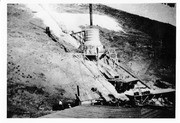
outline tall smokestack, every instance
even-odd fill
[[[89,10],[90,14],[90,26],[93,26],[92,13],[92,4],[89,4],[89,8],[90,12]]]

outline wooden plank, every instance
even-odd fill
[[[41,117],[42,118],[153,118],[160,117],[158,118],[172,117],[176,117],[173,115],[173,111],[165,109],[159,109],[149,108],[137,107],[131,108],[107,106],[95,106],[87,105],[85,106],[78,106],[73,108],[67,109],[51,114]]]

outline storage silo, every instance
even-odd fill
[[[102,45],[100,41],[99,33],[99,29],[93,28],[89,28],[85,30],[85,44],[84,45],[88,46],[92,46],[97,47]]]
[[[103,46],[100,41],[100,38],[99,29],[91,27],[92,28],[88,28],[85,30],[84,39],[84,44],[86,48],[84,52],[86,56],[90,56],[92,57],[94,56],[95,57],[96,55],[96,59],[100,54],[98,53],[102,52],[103,48]]]

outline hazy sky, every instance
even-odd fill
[[[158,3],[151,3],[149,4],[105,4],[107,5],[114,8],[125,11],[131,13],[135,14],[149,18],[153,20],[155,20],[171,24],[175,26],[176,26],[176,8],[172,8],[168,6]]]

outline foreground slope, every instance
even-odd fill
[[[75,51],[75,47],[68,43],[68,39],[71,40],[71,38],[66,38],[67,35],[62,33],[62,38],[61,36],[55,40],[52,40],[45,32],[45,26],[41,20],[33,17],[32,15],[32,11],[27,8],[23,5],[14,5],[10,4],[8,7],[8,21],[7,25],[8,29],[8,37],[7,46],[8,54],[7,77],[8,111],[8,117],[36,117],[45,113],[53,109],[53,105],[57,104],[60,99],[66,107],[69,102],[71,105],[75,105],[75,94],[77,94],[77,85],[80,88],[81,100],[89,100],[99,98],[99,95],[91,91],[91,87],[97,88],[99,92],[101,92],[103,96],[106,100],[109,100],[108,94],[112,94],[116,97],[120,96],[116,91],[114,87],[104,78],[98,70],[98,67],[93,63],[89,61],[84,62],[82,57],[77,55],[74,51]]]

